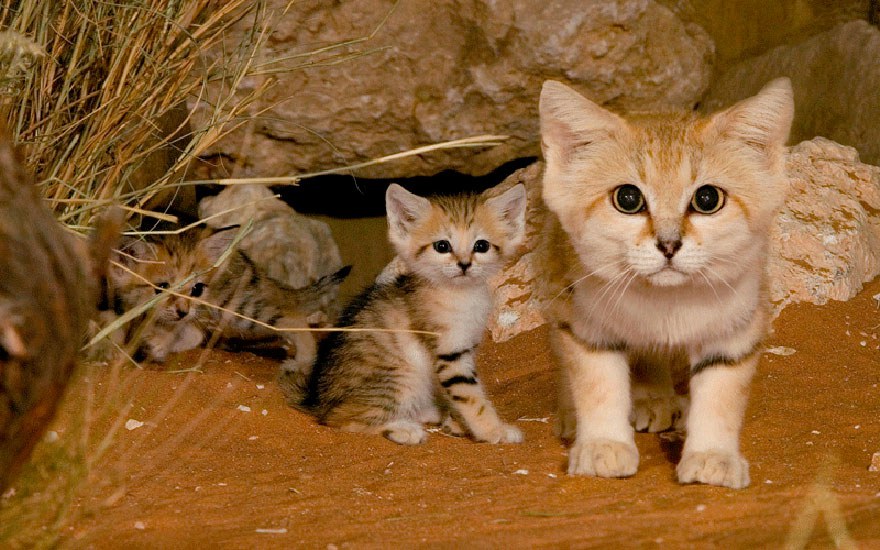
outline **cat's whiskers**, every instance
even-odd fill
[[[701,269],[696,272],[706,281],[707,286],[712,290],[719,305],[723,307],[724,303],[717,291],[717,290],[708,276],[702,269]]]
[[[626,271],[630,272],[630,276],[626,279],[626,283],[624,285],[622,289],[618,294],[617,298],[610,312],[610,315],[615,315],[620,304],[622,299],[626,293],[630,284],[638,277],[638,273],[630,269]]]
[[[560,290],[550,301],[551,305],[556,300],[582,282],[603,270],[612,268],[626,263],[624,260],[616,260],[603,265],[589,273],[586,274],[578,278]]]

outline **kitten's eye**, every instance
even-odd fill
[[[170,284],[166,282],[161,282],[154,285],[158,288],[156,288],[154,293],[159,294],[164,290],[170,288]]]
[[[439,253],[444,254],[451,252],[451,244],[446,240],[440,240],[433,243],[433,247],[435,251]]]
[[[626,214],[635,214],[641,212],[645,209],[645,203],[644,198],[639,188],[634,185],[627,184],[619,187],[614,190],[612,196],[613,205],[619,211]]]
[[[484,253],[488,252],[490,248],[490,244],[487,240],[479,239],[474,243],[473,248],[473,252],[478,253]]]
[[[200,297],[203,293],[206,287],[206,285],[200,282],[193,285],[192,290],[191,288],[190,295],[193,297]]]
[[[725,205],[725,198],[723,190],[711,185],[704,185],[697,189],[691,201],[691,208],[695,211],[702,214],[712,214],[720,210]]]

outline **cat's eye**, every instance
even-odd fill
[[[193,285],[190,292],[190,296],[195,297],[200,297],[203,293],[206,287],[207,286],[203,283],[200,282]]]
[[[644,196],[636,185],[626,184],[616,188],[612,194],[612,201],[615,208],[619,211],[626,214],[634,214],[642,212],[645,208],[645,203]]]
[[[170,284],[166,282],[160,282],[155,285],[155,293],[158,294],[162,293],[162,291],[167,289],[170,288]]]
[[[479,239],[474,243],[473,248],[473,252],[478,253],[484,253],[488,252],[490,248],[490,244],[487,240]]]
[[[432,245],[435,251],[441,254],[445,254],[451,252],[452,247],[448,240],[438,240],[440,241],[435,241]]]
[[[724,191],[712,185],[704,185],[697,189],[692,198],[691,203],[691,208],[696,212],[703,214],[712,214],[720,210],[725,204]]]

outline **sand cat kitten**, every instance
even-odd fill
[[[423,423],[444,423],[453,432],[466,433],[479,441],[514,443],[522,441],[522,434],[516,427],[503,423],[487,398],[475,370],[476,346],[481,342],[492,300],[486,279],[498,271],[524,239],[525,188],[520,184],[501,193],[496,189],[481,194],[427,199],[412,194],[396,184],[389,186],[386,196],[390,240],[406,270],[392,281],[376,284],[355,299],[343,314],[339,326],[363,329],[396,329],[432,332],[437,335],[402,332],[335,332],[323,341],[312,373],[291,369],[284,381],[289,391],[291,404],[315,414],[322,423],[347,430],[381,434],[400,444],[420,444],[427,438]]]
[[[682,364],[689,381],[690,405],[685,417],[687,435],[677,472],[678,480],[741,488],[749,484],[748,464],[739,451],[739,438],[749,387],[768,325],[765,267],[771,223],[787,192],[783,152],[793,114],[792,92],[788,79],[777,79],[757,95],[704,119],[691,114],[639,116],[624,120],[557,82],[545,82],[540,99],[541,128],[546,165],[542,193],[551,214],[544,229],[547,283],[557,295],[550,312],[552,349],[561,374],[559,430],[564,437],[575,439],[569,455],[568,473],[615,477],[634,475],[639,459],[629,419],[631,413],[639,429],[661,430],[670,426],[676,410],[670,369]],[[630,387],[630,368],[637,377],[635,408]]]
[[[130,240],[124,250],[123,261],[135,274],[118,271],[117,280],[119,302],[114,309],[129,309],[168,289],[174,289],[177,295],[169,293],[147,314],[141,338],[141,346],[148,359],[161,362],[169,353],[193,349],[203,341],[207,332],[216,332],[221,338],[248,341],[277,337],[278,333],[257,323],[197,302],[193,298],[233,311],[276,328],[308,328],[308,317],[323,307],[327,294],[334,293],[351,268],[347,266],[303,289],[294,289],[266,275],[242,252],[234,250],[218,268],[212,268],[233,243],[237,233],[235,228],[217,231],[201,228],[178,234],[149,237],[145,240]],[[295,360],[310,364],[314,359],[317,347],[309,332],[286,332],[281,335],[295,350]]]

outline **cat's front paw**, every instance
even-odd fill
[[[568,475],[587,475],[603,477],[627,477],[636,473],[639,461],[638,451],[634,443],[603,439],[592,439],[583,441],[576,440],[569,453]]]
[[[520,443],[524,441],[524,435],[520,429],[511,425],[501,423],[496,427],[482,434],[474,434],[474,440],[495,444],[514,443]]]
[[[415,445],[424,443],[427,439],[427,433],[421,424],[413,421],[404,421],[391,422],[383,428],[382,435],[393,442],[404,445]]]
[[[748,462],[738,453],[719,451],[707,451],[703,452],[685,452],[682,457],[676,469],[679,483],[701,483],[738,489],[748,486],[750,482]]]
[[[686,405],[684,399],[674,394],[669,395],[648,395],[634,399],[631,417],[631,422],[636,430],[642,432],[646,431],[652,433],[665,431],[673,428],[678,429],[682,428],[683,409]]]

